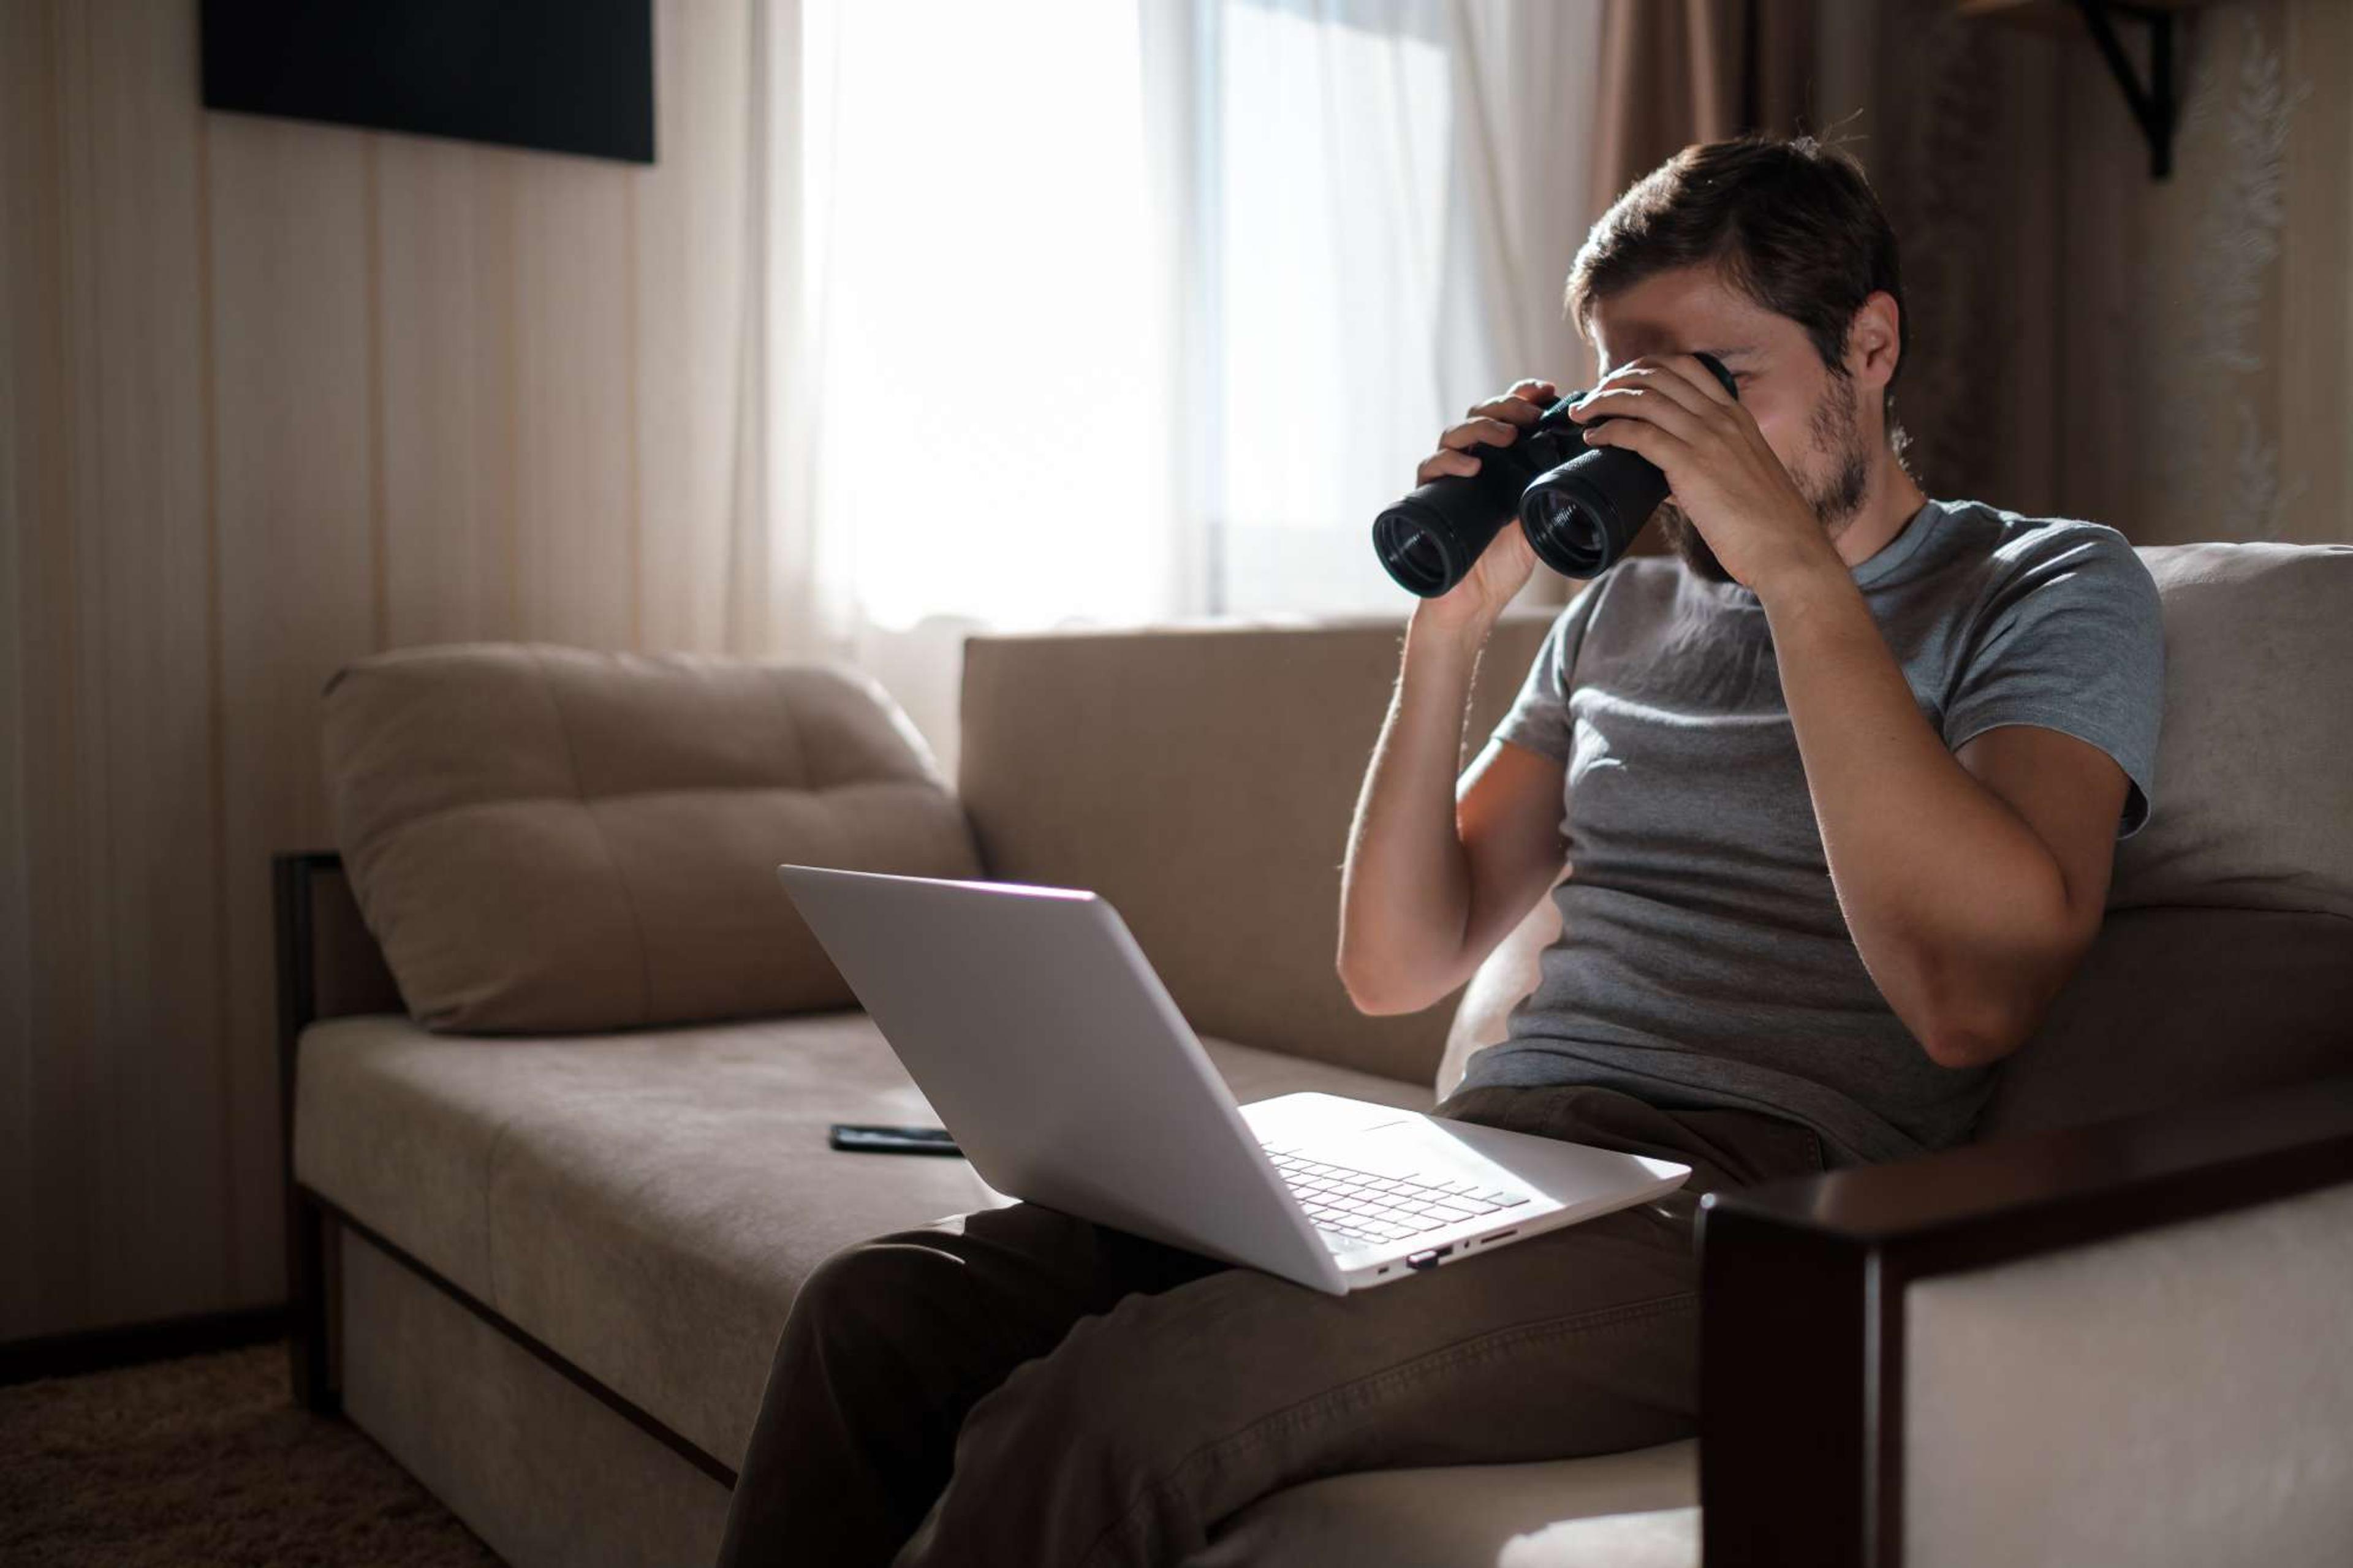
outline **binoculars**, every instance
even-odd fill
[[[1578,390],[1559,399],[1509,445],[1476,447],[1481,470],[1473,476],[1443,475],[1409,493],[1376,518],[1374,544],[1385,570],[1402,586],[1425,599],[1443,595],[1461,581],[1514,511],[1536,558],[1563,575],[1582,579],[1597,576],[1621,557],[1670,489],[1659,468],[1628,448],[1587,447],[1567,411],[1585,393]],[[1696,355],[1731,395],[1738,396],[1732,376],[1714,355]],[[1604,416],[1588,421],[1588,428],[1615,416]]]

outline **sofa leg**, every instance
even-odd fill
[[[293,1397],[298,1405],[319,1415],[336,1415],[341,1409],[341,1391],[335,1371],[333,1324],[335,1301],[329,1266],[337,1227],[332,1215],[299,1188],[290,1188],[288,1209],[290,1371]]]

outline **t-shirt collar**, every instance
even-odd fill
[[[1942,517],[1934,500],[1926,500],[1897,534],[1852,571],[1857,585],[1866,589],[1889,578],[1921,550]]]
[[[1926,499],[1894,536],[1870,557],[1852,570],[1858,587],[1867,590],[1889,578],[1918,552],[1943,516],[1936,501]],[[1685,567],[1684,572],[1725,602],[1752,607],[1760,604],[1757,595],[1746,586],[1733,582],[1715,583],[1698,578]]]

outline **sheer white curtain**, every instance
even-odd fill
[[[1208,503],[1193,521],[1220,544],[1211,610],[1403,613],[1411,602],[1380,569],[1367,542],[1371,518],[1411,482],[1412,468],[1473,400],[1525,374],[1577,375],[1557,306],[1568,262],[1588,220],[1586,166],[1599,4],[1475,4],[1471,0],[1222,0],[1200,7],[1219,35],[1206,77],[1219,153],[1198,202],[1221,238],[1212,284],[1214,384],[1188,411],[1218,432]]]
[[[753,436],[743,448],[739,559],[757,564],[737,609],[775,622],[775,647],[851,659],[881,679],[953,770],[955,701],[964,634],[1219,615],[1405,611],[1411,602],[1377,567],[1369,522],[1466,404],[1525,374],[1581,374],[1557,301],[1568,259],[1590,216],[1584,169],[1599,2],[1418,0],[1029,0],[1000,5],[803,0],[766,11],[754,64],[754,320],[744,368]]]

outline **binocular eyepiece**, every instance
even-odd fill
[[[1479,446],[1480,472],[1472,476],[1443,475],[1412,491],[1377,517],[1372,534],[1383,567],[1401,586],[1424,598],[1443,595],[1461,582],[1514,512],[1537,559],[1564,575],[1582,579],[1597,576],[1622,556],[1670,489],[1659,468],[1628,448],[1587,447],[1567,411],[1585,393],[1578,390],[1560,398],[1508,446]],[[1736,399],[1734,378],[1713,354],[1696,355]],[[1614,416],[1602,416],[1587,423],[1597,426]]]

